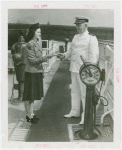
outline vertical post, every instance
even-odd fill
[[[86,97],[85,112],[84,126],[84,130],[87,131],[92,132],[93,130],[93,106],[92,99],[93,97],[92,96],[95,92],[95,86],[93,87],[89,86],[86,87],[87,89],[86,88],[87,92]]]
[[[69,41],[69,39],[67,38],[65,38],[65,53],[67,50],[67,45]]]
[[[95,92],[95,86],[87,86],[86,89],[86,98],[85,109],[85,113],[84,126],[83,130],[79,131],[77,134],[77,136],[81,139],[88,140],[92,140],[97,138],[98,136],[97,134],[93,132],[93,100],[95,97],[94,98]]]
[[[50,22],[48,20],[47,25],[47,36],[48,44],[49,46],[50,34]]]
[[[105,79],[109,78],[107,77],[108,75],[108,61],[106,59],[105,64]],[[107,93],[106,92],[106,91],[102,94],[105,98]],[[107,110],[107,107],[104,107],[104,114]],[[105,81],[104,83],[104,88],[105,86]],[[103,92],[103,89],[102,90]]]

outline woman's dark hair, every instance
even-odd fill
[[[40,28],[40,27],[39,23],[37,23],[33,25],[28,29],[26,36],[26,42],[28,42],[34,37],[35,33],[36,30]]]
[[[36,29],[34,30],[32,30],[27,33],[26,38],[27,43],[28,42],[34,37]]]

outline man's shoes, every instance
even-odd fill
[[[79,124],[84,124],[84,119],[82,119]]]
[[[78,116],[79,115],[75,116],[71,114],[68,114],[63,116],[66,118],[76,117],[80,117],[80,115]]]
[[[84,112],[82,115],[82,118],[79,124],[84,124]]]

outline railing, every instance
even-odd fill
[[[104,108],[104,113],[101,118],[101,127],[103,127],[103,121],[104,117],[108,114],[111,114],[112,120],[113,118],[113,114],[114,108],[113,101],[114,101],[113,97],[114,97],[113,95],[114,91],[113,93],[114,87],[114,63],[113,65],[114,59],[113,60],[114,56],[114,45],[112,41],[106,41],[108,42],[104,41],[106,42],[102,41],[104,42],[99,41],[99,43],[100,51],[104,50],[104,56],[101,56],[100,54],[100,58],[101,66],[100,64],[101,69],[104,68],[105,68],[105,73],[106,71],[105,78],[106,79],[101,91],[101,95],[105,97],[108,100],[109,104],[108,106]],[[100,83],[97,85],[97,89],[100,90],[100,84],[102,83]]]

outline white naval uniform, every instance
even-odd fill
[[[96,37],[89,34],[88,31],[86,31],[82,34],[79,34],[75,35],[72,41],[72,43],[70,48],[65,54],[65,58],[67,58],[71,57],[70,69],[71,73],[71,78],[72,82],[71,89],[71,109],[70,114],[72,114],[74,116],[80,116],[80,111],[81,105],[82,103],[83,113],[85,110],[85,102],[86,92],[86,88],[85,84],[83,84],[80,78],[79,74],[79,70],[81,66],[83,63],[80,57],[82,55],[85,60],[85,61],[93,63],[97,63],[99,59],[99,52],[98,41]]]

